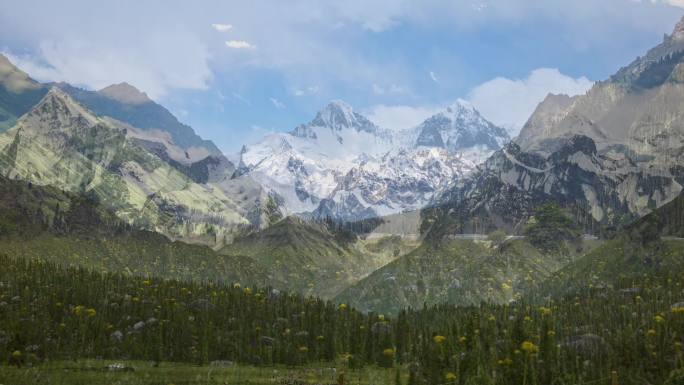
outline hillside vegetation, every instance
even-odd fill
[[[642,289],[638,294],[607,288],[599,293],[555,298],[542,304],[521,299],[506,305],[484,304],[475,307],[433,306],[420,310],[401,311],[395,319],[375,313],[363,314],[347,306],[255,287],[146,279],[117,274],[106,274],[41,262],[0,257],[0,354],[10,366],[39,365],[44,361],[69,360],[100,357],[108,359],[187,362],[199,364],[231,361],[256,365],[286,364],[308,366],[320,361],[341,362],[351,368],[369,365],[397,368],[406,375],[408,384],[547,384],[608,383],[614,370],[623,384],[679,384],[683,375],[681,371],[684,316],[681,285],[684,280],[682,272],[671,271],[662,281],[645,277],[637,283]],[[0,372],[15,369],[0,366]]]
[[[64,265],[82,266],[101,271],[123,272],[135,275],[198,281],[209,280],[220,282],[268,283],[279,288],[279,281],[263,273],[263,268],[251,258],[220,255],[208,247],[173,241],[158,233],[135,229],[121,221],[109,210],[98,203],[95,197],[66,193],[55,188],[38,186],[22,181],[13,181],[0,176],[0,250],[6,255],[57,262]]]
[[[234,256],[246,256],[254,259],[267,270],[270,275],[285,283],[290,290],[326,298],[330,298],[349,285],[383,265],[411,250],[417,242],[405,241],[397,237],[386,237],[366,241],[358,239],[356,235],[342,229],[332,229],[325,224],[311,223],[293,217],[289,217],[261,231],[239,238],[221,250],[222,254]]]

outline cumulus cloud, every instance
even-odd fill
[[[585,93],[594,83],[585,77],[573,78],[563,74],[558,69],[544,68],[533,70],[525,79],[511,79],[503,77],[498,77],[488,81],[474,88],[469,94],[468,98],[475,108],[481,112],[485,117],[494,123],[508,129],[512,134],[516,134],[524,124],[537,106],[549,93],[564,94],[572,96]]]
[[[218,23],[220,24],[212,24],[212,28],[219,32],[227,32],[233,29],[233,26],[229,24],[222,24]]]
[[[242,40],[230,40],[225,42],[226,46],[230,48],[237,49],[245,49],[254,48],[251,44],[246,41]]]
[[[442,108],[435,106],[419,106],[397,105],[383,105],[381,104],[373,107],[366,112],[366,116],[377,125],[384,128],[398,130],[410,128],[417,126],[429,117],[439,112]]]
[[[37,53],[30,55],[16,55],[10,52],[4,52],[17,66],[39,81],[62,81],[94,89],[100,89],[115,83],[126,82],[132,84],[148,94],[151,98],[156,99],[164,95],[172,88],[191,89],[206,89],[212,77],[208,64],[209,54],[202,43],[193,39],[191,35],[179,37],[176,43],[186,47],[183,55],[178,55],[172,50],[167,49],[154,34],[138,38],[139,45],[116,51],[107,46],[75,38],[58,42],[46,40],[39,45]]]
[[[61,3],[28,0],[4,5],[8,12],[0,12],[0,43],[5,51],[10,53],[30,75],[42,81],[63,81],[94,89],[125,81],[131,83],[155,99],[165,96],[173,89],[207,89],[213,77],[209,62],[212,56],[206,40],[201,33],[211,34],[211,30],[206,27],[210,22],[194,25],[189,22],[179,22],[178,15],[189,15],[189,9],[175,9],[131,2],[129,6],[117,3],[93,7],[77,0]],[[16,17],[28,14],[32,17]],[[87,9],[88,17],[82,16]]]

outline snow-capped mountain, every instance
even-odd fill
[[[459,99],[456,103],[446,108],[446,110],[431,117],[424,121],[418,128],[417,146],[445,148],[452,153],[479,146],[491,150],[498,149],[509,140],[508,134],[503,128],[496,126],[487,120],[471,105],[465,101]]]
[[[357,220],[421,208],[430,202],[434,195],[467,173],[508,140],[506,131],[485,120],[471,105],[459,100],[444,111],[428,119],[417,127],[407,130],[395,130],[380,128],[342,101],[332,101],[308,124],[298,126],[292,132],[271,134],[256,144],[243,147],[240,156],[239,172],[250,175],[273,193],[279,195],[287,212],[297,214],[312,213],[314,217],[330,217],[342,220]]]

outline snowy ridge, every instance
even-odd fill
[[[256,144],[244,147],[240,155],[240,172],[251,176],[267,189],[281,197],[288,214],[312,213],[316,217],[330,217],[342,220],[354,220],[418,209],[428,204],[434,195],[465,175],[508,140],[507,132],[487,121],[469,104],[459,101],[415,128],[404,130],[386,130],[378,127],[343,101],[332,101],[307,124],[298,126],[292,132],[271,134]],[[435,141],[426,140],[430,134]]]

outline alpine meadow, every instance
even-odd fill
[[[380,0],[329,2],[319,0],[92,2],[81,0],[0,0],[0,385],[684,385],[684,3],[674,0],[506,0]]]

